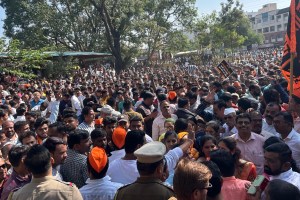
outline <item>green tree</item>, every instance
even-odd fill
[[[165,41],[165,47],[166,48],[162,49],[168,52],[173,52],[188,51],[192,49],[196,49],[198,48],[197,44],[194,43],[192,39],[190,39],[186,33],[182,31],[178,30],[179,31],[174,31],[168,34]]]
[[[49,47],[42,48],[38,50],[35,50],[23,48],[21,42],[17,40],[12,40],[7,43],[5,38],[1,38],[0,41],[0,59],[1,62],[0,67],[0,72],[3,72],[15,75],[19,77],[28,78],[34,78],[40,76],[51,78],[56,78],[72,73],[78,64],[78,60],[71,57],[66,58],[62,56],[51,59],[51,54],[47,52],[49,51]],[[54,48],[51,50],[55,50],[59,52],[63,52],[65,50],[63,49]]]
[[[244,13],[242,6],[238,1],[232,0],[227,0],[227,3],[221,3],[221,12],[214,12],[211,14],[203,16],[196,21],[192,29],[194,33],[195,37],[195,43],[199,44],[199,46],[205,49],[210,49],[214,54],[218,51],[225,51],[229,51],[233,52],[237,48],[243,46],[247,46],[255,43],[260,44],[262,41],[262,36],[254,32],[251,28],[251,24],[249,19]]]
[[[221,27],[223,28],[226,35],[224,35],[224,39],[225,47],[230,48],[232,52],[235,48],[241,47],[239,46],[244,45],[246,45],[245,46],[256,43],[260,44],[262,41],[262,37],[254,32],[251,28],[251,25],[250,20],[245,14],[244,9],[243,11],[243,6],[239,1],[235,0],[227,0],[227,2],[225,3],[221,3],[221,10],[219,14],[219,19]]]
[[[240,47],[244,42],[247,36],[244,34],[240,34],[245,26],[241,26],[245,16],[242,8],[242,4],[239,3],[239,1],[231,0],[227,0],[227,2],[225,3],[221,3],[221,10],[219,14],[220,27],[223,29],[224,37],[223,36],[224,46],[225,48],[229,48],[232,53],[234,49]]]
[[[219,22],[217,12],[213,11],[211,14],[202,16],[201,18],[197,19],[193,27],[193,32],[195,36],[194,42],[199,46],[197,47],[203,50],[206,49],[209,49],[215,52],[215,50],[221,48],[221,47],[223,43],[223,37],[224,31]]]
[[[42,70],[42,76],[44,77],[56,79],[62,76],[65,76],[72,77],[73,72],[74,72],[79,68],[78,64],[78,60],[72,57],[65,57],[61,56],[53,60],[46,62]]]
[[[184,33],[186,29],[190,27],[194,18],[196,15],[196,11],[194,7],[195,1],[193,0],[147,0],[145,6],[144,11],[138,24],[137,28],[137,32],[142,40],[142,43],[147,46],[147,57],[150,58],[153,54],[159,50],[166,51],[171,51],[176,50],[182,47],[181,51],[185,49],[189,45],[188,36]],[[176,40],[177,44],[177,48],[173,45]]]
[[[48,61],[47,62],[48,55],[43,53],[46,49],[37,50],[25,49],[21,48],[21,44],[18,40],[14,40],[10,41],[8,45],[5,45],[5,39],[2,39],[0,43],[1,52],[5,52],[6,53],[2,53],[1,60],[1,71],[13,74],[22,77],[31,78],[36,77],[36,72],[40,70],[42,66],[46,64]]]
[[[4,22],[5,35],[10,38],[19,40],[22,44],[23,47],[37,49],[52,45],[63,47],[75,51],[100,51],[106,48],[102,44],[104,38],[102,32],[103,28],[99,19],[97,11],[86,1],[79,0],[75,1],[67,0],[37,0],[33,1],[29,0],[1,0],[0,4],[5,10],[7,16]]]
[[[23,46],[36,49],[51,45],[62,46],[74,51],[108,51],[112,53],[115,59],[115,65],[117,72],[129,65],[133,58],[142,49],[146,46],[149,56],[156,49],[158,50],[165,45],[166,38],[173,32],[177,31],[178,27],[182,28],[189,25],[196,13],[194,6],[195,0],[124,0],[120,1],[116,0],[1,0],[0,4],[5,10],[7,17],[4,22],[5,35],[11,38],[20,40]]]
[[[190,24],[196,13],[194,6],[195,0],[135,0],[113,1],[105,1],[89,0],[98,11],[104,24],[105,29],[105,33],[110,50],[114,56],[117,69],[123,69],[131,60],[134,55],[141,49],[146,48],[147,50],[147,57],[151,58],[153,54],[159,50],[166,49],[168,45],[166,42],[168,37],[176,32],[176,27]],[[123,50],[121,47],[123,44]]]

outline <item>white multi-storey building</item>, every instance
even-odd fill
[[[265,5],[255,13],[247,13],[251,20],[253,30],[258,33],[262,33],[264,36],[264,44],[259,47],[264,47],[283,46],[284,42],[284,40],[287,28],[289,12],[289,7],[281,9],[277,9],[277,4],[275,3],[270,3],[272,4],[267,4]]]

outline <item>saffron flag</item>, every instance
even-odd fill
[[[282,73],[289,83],[290,83],[290,69],[291,57],[292,53],[294,56],[293,77],[293,84],[294,90],[300,90],[300,64],[299,60],[300,52],[300,0],[291,0],[291,4],[290,9],[288,23],[287,28],[287,32],[285,36],[285,42],[283,52],[283,56],[281,65],[281,69]],[[298,53],[299,55],[296,54]]]

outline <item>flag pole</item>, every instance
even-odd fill
[[[296,32],[297,32],[296,27],[296,0],[291,0],[290,11],[290,38],[291,42],[290,47],[290,96],[292,96],[294,87],[294,58],[297,57],[297,50],[296,45],[297,41]],[[299,1],[297,4],[298,5]]]
[[[290,68],[290,96],[292,96],[293,92],[294,75],[293,75],[294,73],[294,69],[293,71],[294,67],[294,53],[291,53]]]

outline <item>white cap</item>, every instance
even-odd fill
[[[99,107],[97,110],[103,113],[110,114],[113,112],[113,109],[109,107],[105,106],[99,109]]]
[[[231,114],[232,113],[236,113],[234,108],[227,108],[224,110],[224,114],[225,116]]]
[[[235,93],[233,93],[230,95],[238,97],[239,99],[239,94]]]

